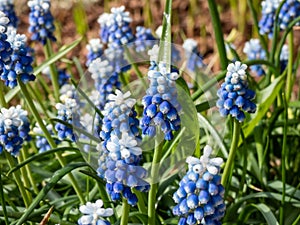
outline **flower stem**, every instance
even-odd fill
[[[287,76],[286,85],[286,101],[289,101],[291,97],[291,94],[294,81],[293,74],[293,52],[294,48],[293,39],[293,31],[292,29],[288,36],[289,55],[288,64]]]
[[[1,80],[0,82],[0,91],[1,89],[0,98],[0,106],[3,107],[7,108],[7,103],[5,99],[4,85],[3,84]]]
[[[25,188],[20,176],[20,171],[16,171],[13,173],[14,179],[16,182],[21,194],[26,208],[28,208],[30,205],[30,201]],[[10,169],[14,168],[15,166],[15,162],[11,155],[6,151],[4,151],[5,155],[9,165]]]
[[[283,137],[283,143],[281,155],[281,163],[282,189],[282,197],[280,209],[280,225],[284,225],[284,210],[286,185],[286,159],[287,145],[287,141],[288,123],[287,125],[288,118],[288,114],[287,109],[288,111],[287,102],[283,91],[283,102],[285,110],[284,111],[284,118]]]
[[[122,212],[121,221],[120,225],[127,225],[128,223],[129,209],[130,207],[126,199],[124,197],[123,200],[123,207]]]
[[[35,119],[39,125],[44,134],[52,149],[57,148],[57,146],[51,135],[47,129],[40,116],[33,102],[31,97],[28,92],[27,87],[21,82],[19,77],[17,77],[18,82],[21,90],[30,109]],[[76,181],[71,171],[68,175],[72,183],[72,185],[79,198],[81,203],[85,205],[85,200],[81,190]],[[63,157],[59,153],[55,153],[55,155],[58,159],[58,160],[62,167],[66,167],[66,162],[65,162]]]
[[[228,63],[225,47],[221,23],[217,7],[215,0],[208,0],[210,14],[211,16],[213,27],[218,50],[220,59],[221,68],[222,70],[226,70]]]
[[[27,175],[31,184],[33,188],[34,193],[37,195],[39,192],[38,187],[37,189],[36,183],[32,175],[32,173],[28,164],[26,164],[25,167],[26,171],[26,175]],[[22,152],[21,150],[21,154],[24,161],[25,160],[28,158],[28,152],[27,154],[28,149],[24,146]]]
[[[222,177],[222,184],[225,188],[226,189],[230,182],[232,168],[234,163],[234,159],[236,154],[239,141],[241,127],[240,126],[240,122],[233,118],[233,130],[232,141],[230,149],[228,158],[225,165],[224,171]]]
[[[160,166],[159,165],[162,155],[162,148],[164,144],[164,142],[163,140],[160,144],[156,139],[156,147],[154,151],[154,153],[151,170],[151,184],[148,197],[148,225],[152,225],[155,224],[155,214],[156,214],[155,210],[156,196],[158,188],[158,175]]]
[[[4,219],[5,221],[5,225],[9,225],[8,217],[6,207],[6,203],[4,195],[2,177],[2,166],[0,166],[0,200],[3,212]]]
[[[59,100],[59,90],[58,75],[56,70],[53,64],[51,64],[49,65],[51,80],[53,85],[54,93],[54,97],[57,103]],[[49,58],[51,55],[52,54],[51,43],[48,39],[46,44],[44,48],[44,52],[45,52],[46,59],[50,59]]]
[[[31,192],[28,191],[28,190],[31,186],[28,176],[29,176],[27,172],[26,167],[21,167],[20,169],[21,177],[24,179],[22,179],[24,184],[24,188],[25,187],[29,202],[32,202],[32,197]],[[24,161],[23,154],[21,153],[25,150],[23,148],[20,152],[19,156],[17,157],[18,161],[18,165],[19,164]]]

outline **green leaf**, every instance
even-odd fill
[[[265,219],[268,224],[269,225],[279,225],[278,220],[277,222],[276,218],[269,207],[266,205],[262,203],[257,203],[259,204],[251,204],[252,206],[256,208],[261,212]]]
[[[29,163],[33,161],[42,159],[45,156],[53,154],[57,152],[63,151],[61,152],[68,151],[74,151],[79,152],[79,150],[78,148],[70,147],[60,147],[62,148],[57,148],[49,150],[45,152],[34,155],[28,158],[20,163],[15,167],[10,170],[7,174],[8,177],[11,173],[12,173],[21,168]]]
[[[88,29],[88,25],[87,18],[85,11],[85,9],[82,1],[78,1],[73,8],[73,15],[74,21],[76,25],[76,27],[77,33],[78,33],[83,36],[84,35],[85,35]]]
[[[197,112],[202,112],[207,110],[215,106],[216,104],[216,99],[211,99],[213,100],[209,100],[201,103],[197,105],[196,104],[196,108]]]
[[[67,174],[71,172],[71,171],[80,167],[89,166],[87,163],[73,163],[75,164],[71,164],[67,165],[63,168],[55,172],[52,177],[47,184],[43,188],[39,193],[25,212],[19,220],[17,224],[18,225],[19,225],[23,224],[34,210],[43,199],[45,199],[45,197],[50,190]]]
[[[208,120],[208,119],[203,116],[202,114],[198,113],[198,118],[200,126],[206,128],[210,133],[215,141],[216,144],[218,144],[221,150],[224,157],[228,158],[228,151],[224,143],[222,138],[221,137],[218,132]]]
[[[300,101],[293,101],[288,103],[289,107],[296,108],[300,108]]]
[[[300,190],[298,190],[294,187],[290,185],[286,184],[285,187],[285,193],[290,196],[294,198],[296,198],[300,200]],[[282,192],[282,190],[283,186],[282,181],[276,180],[274,181],[270,181],[268,184],[269,187],[273,189],[279,191],[277,192]]]
[[[6,102],[10,102],[16,94],[20,91],[20,87],[18,86],[16,86],[16,87],[10,90],[5,96],[5,100]]]
[[[251,116],[251,120],[246,123],[243,127],[243,129],[245,137],[248,137],[254,129],[256,125],[260,122],[267,112],[274,101],[284,83],[284,77],[286,77],[282,75],[274,80],[269,86],[257,93],[257,98],[256,96],[257,102],[257,109],[256,113]]]
[[[160,41],[159,51],[158,62],[164,62],[168,65],[169,65],[171,71],[171,24],[172,4],[172,0],[168,0],[166,1],[165,10],[163,16],[163,20],[162,35]]]
[[[132,217],[134,217],[138,219],[142,224],[146,225],[148,221],[148,217],[147,214],[142,213],[138,212],[132,212],[130,213],[129,214],[129,218]]]
[[[73,49],[81,42],[82,38],[81,36],[80,38],[75,41],[69,45],[65,45],[61,47],[61,48],[58,52],[54,54],[47,60],[40,65],[35,68],[34,69],[34,74],[37,75],[43,71],[46,68],[50,65],[57,61]]]
[[[277,200],[279,204],[282,200],[282,195],[277,193],[271,192],[260,192],[256,193],[250,194],[244,197],[240,198],[232,205],[226,210],[226,215],[231,218],[235,216],[238,212],[238,210],[245,202],[249,200],[253,200],[255,198],[266,198],[276,200]],[[291,204],[294,206],[299,208],[300,206],[300,205],[299,201],[295,199],[288,196],[286,196],[285,201],[286,202]]]

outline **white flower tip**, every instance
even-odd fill
[[[192,156],[188,156],[186,160],[186,164],[187,163],[191,165],[194,165],[200,163],[200,160],[197,158]]]
[[[204,147],[203,153],[204,151],[203,155],[206,157],[209,157],[211,155],[212,151],[212,150],[211,146],[207,145]]]

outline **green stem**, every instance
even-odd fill
[[[30,180],[29,182],[27,171],[25,167],[21,167],[20,170],[22,178],[23,178],[24,186],[26,190],[27,195],[30,203],[31,201],[32,203],[32,196],[30,192],[27,190],[31,187]],[[18,159],[18,164],[24,161],[23,154],[21,153],[25,150],[23,148],[20,152],[20,154],[17,159]]]
[[[210,14],[211,16],[213,26],[215,37],[217,43],[218,53],[219,51],[220,62],[222,70],[226,70],[228,63],[224,41],[221,23],[218,11],[216,2],[213,0],[208,0]]]
[[[236,154],[239,141],[241,127],[240,122],[233,118],[233,132],[231,145],[228,158],[225,165],[224,171],[222,177],[222,184],[225,188],[226,189],[230,182],[231,173],[232,167],[233,169],[234,159]]]
[[[15,171],[13,174],[15,180],[22,196],[23,200],[25,204],[25,206],[27,209],[30,205],[30,201],[25,188],[20,176],[20,172],[19,171]],[[15,162],[11,155],[6,151],[4,151],[5,155],[9,165],[10,169],[14,168],[15,166]]]
[[[283,47],[283,46],[285,43],[289,33],[292,31],[294,26],[299,22],[300,22],[300,16],[299,16],[290,23],[283,34],[277,48],[279,50],[276,53],[275,62],[275,66],[278,67],[280,63],[280,57],[281,51]]]
[[[5,99],[4,85],[3,84],[1,80],[0,82],[0,91],[1,89],[0,98],[0,107],[5,107],[6,109],[8,105]]]
[[[294,81],[293,76],[293,53],[294,49],[293,38],[293,32],[292,30],[289,34],[288,39],[289,52],[288,67],[287,73],[286,88],[286,101],[289,101],[291,97],[292,89]]]
[[[215,79],[212,79],[208,80],[202,88],[198,88],[196,92],[194,92],[192,96],[192,100],[194,101],[196,100],[208,90],[219,81],[225,78],[227,71],[223,71],[217,75]]]
[[[147,209],[145,205],[145,202],[143,196],[141,192],[134,189],[132,189],[132,192],[137,196],[138,200],[137,207],[138,205],[139,212],[144,213],[142,214],[147,214]]]
[[[156,142],[156,147],[154,151],[154,153],[151,170],[151,184],[148,197],[148,225],[153,225],[155,224],[155,220],[156,210],[155,211],[156,196],[158,188],[158,175],[160,166],[160,162],[162,155],[162,148],[164,144],[164,141],[160,142],[162,143],[157,143],[157,140]]]
[[[33,187],[33,190],[36,195],[40,192],[39,191],[36,185],[36,183],[32,175],[32,173],[28,164],[25,165],[26,173],[27,174],[32,187]],[[24,147],[24,148],[21,152],[23,159],[23,161],[27,159],[28,157],[27,150],[28,149]]]
[[[8,225],[9,225],[8,217],[6,207],[6,203],[4,195],[2,177],[2,166],[0,166],[0,199],[2,208],[5,221],[5,224]]]
[[[123,207],[122,212],[121,221],[120,225],[126,225],[128,224],[128,220],[129,212],[130,207],[126,199],[124,197],[123,199]]]
[[[167,64],[168,67],[169,65],[169,70],[171,70],[171,24],[172,4],[172,0],[167,0],[166,3],[164,12],[163,21],[162,35],[160,41],[159,49],[158,62],[163,62]]]
[[[286,169],[285,165],[286,161],[287,145],[287,141],[288,123],[287,125],[288,117],[288,111],[287,113],[288,108],[286,99],[283,91],[283,104],[285,108],[284,113],[284,119],[283,138],[283,145],[281,155],[281,164],[282,182],[282,197],[280,209],[280,225],[284,225],[284,210],[286,186]]]
[[[53,64],[50,64],[49,66],[51,79],[54,91],[54,97],[57,103],[59,100],[59,90],[58,75],[56,70]],[[50,58],[52,54],[51,43],[48,39],[47,42],[44,48],[44,52],[45,52],[46,59],[48,59]]]
[[[35,119],[39,125],[44,134],[52,149],[57,148],[57,146],[51,135],[44,124],[33,102],[31,97],[28,92],[27,87],[21,82],[19,77],[17,77],[18,83],[22,92],[25,97],[25,101],[26,101]],[[76,181],[71,171],[68,175],[72,183],[73,187],[79,198],[82,204],[84,204],[85,200],[81,190]],[[60,153],[55,153],[55,155],[58,159],[58,160],[62,167],[66,167],[66,164],[63,157],[62,157]]]

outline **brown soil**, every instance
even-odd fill
[[[86,14],[86,22],[84,17],[82,22],[88,24],[88,29],[85,36],[86,37],[79,46],[66,56],[70,58],[77,56],[84,66],[86,52],[85,45],[89,39],[99,37],[100,26],[97,22],[98,17],[104,12],[109,12],[110,7],[124,5],[131,15],[133,19],[132,28],[134,28],[138,25],[143,25],[150,28],[154,31],[158,26],[162,24],[162,18],[164,6],[165,1],[153,0],[120,0],[116,1],[90,0],[85,0],[79,1],[73,0],[52,0],[52,13],[56,21],[56,31],[57,43],[53,46],[57,49],[60,46],[70,43],[80,37],[77,31],[73,18],[73,13],[80,1],[84,6]],[[218,61],[217,51],[213,33],[213,28],[210,17],[207,1],[187,0],[173,0],[173,16],[172,21],[173,43],[177,44],[181,44],[184,38],[189,37],[193,38],[198,41],[199,50],[204,57],[204,61],[208,64],[211,63],[212,71],[216,72],[220,69]],[[217,2],[220,7],[222,27],[225,40],[231,32],[231,40],[237,48],[238,53],[242,54],[242,50],[245,41],[251,37],[253,32],[252,19],[244,19],[242,24],[238,25],[235,21],[236,18],[251,18],[249,11],[244,15],[233,15],[227,1],[219,0]],[[24,33],[29,37],[27,30],[29,25],[28,20],[29,10],[27,6],[26,0],[17,0],[16,9],[20,22],[18,29],[19,33]],[[40,44],[31,43],[29,39],[29,43],[36,50],[37,62],[40,63],[43,61],[43,50]],[[300,30],[295,35],[295,41],[299,47],[300,37]],[[149,11],[145,10],[149,6]],[[238,14],[238,12],[233,13]]]

